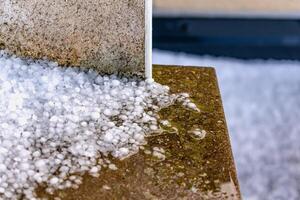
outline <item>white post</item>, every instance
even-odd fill
[[[145,75],[146,79],[152,79],[152,16],[153,10],[152,12],[153,7],[152,0],[145,0]]]

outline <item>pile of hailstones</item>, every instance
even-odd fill
[[[159,122],[158,111],[179,100],[190,108],[195,108],[194,104],[190,102],[187,94],[175,95],[169,94],[169,88],[151,81],[143,81],[133,78],[120,78],[116,76],[100,76],[95,71],[76,68],[63,68],[52,62],[25,60],[0,52],[0,195],[1,199],[38,199],[35,193],[35,188],[40,184],[47,185],[47,192],[52,193],[56,189],[77,188],[82,181],[81,174],[88,173],[98,177],[102,166],[110,162],[106,156],[111,155],[116,158],[122,159],[138,151],[141,145],[145,144],[145,137],[159,129]]]

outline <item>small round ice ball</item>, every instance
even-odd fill
[[[59,183],[59,179],[56,177],[54,177],[50,179],[50,183],[51,185],[55,185]]]
[[[90,169],[90,173],[98,173],[99,172],[99,168],[97,167],[93,167]]]
[[[91,116],[93,120],[96,120],[100,118],[101,117],[100,113],[96,112],[92,112],[94,113],[91,113]]]
[[[102,112],[107,116],[111,116],[112,115],[112,111],[110,109],[106,109]]]
[[[120,81],[118,80],[112,80],[112,86],[116,87],[120,85]]]

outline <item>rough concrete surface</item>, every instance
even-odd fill
[[[145,7],[144,0],[67,0],[63,1],[59,0],[0,0],[0,48],[6,50],[19,56],[23,56],[35,58],[46,58],[56,61],[60,64],[96,68],[99,72],[106,73],[112,73],[116,71],[122,73],[126,73],[143,74],[144,70],[145,57],[144,42],[145,35],[144,30],[144,15]]]

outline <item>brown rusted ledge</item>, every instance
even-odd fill
[[[195,199],[208,199],[212,200],[217,199],[241,199],[239,187],[229,138],[220,95],[215,72],[213,68],[192,68],[161,66],[154,66],[154,77],[156,81],[164,85],[168,85],[173,93],[185,92],[190,94],[193,100],[201,109],[200,113],[183,108],[180,104],[176,104],[160,112],[162,118],[168,119],[175,128],[147,138],[148,144],[139,153],[128,158],[122,161],[115,161],[119,170],[102,169],[101,174],[99,178],[94,178],[86,175],[82,184],[79,189],[75,190],[71,189],[55,193],[63,200],[99,200],[105,199],[110,200],[114,199],[119,200],[127,199],[134,200],[139,200],[146,199],[153,200],[158,199],[162,200]],[[165,159],[160,159],[146,152],[152,151],[153,147],[162,147],[165,151]],[[198,137],[191,132],[196,129],[204,130],[202,137]],[[38,192],[40,196],[46,195],[41,188]]]

